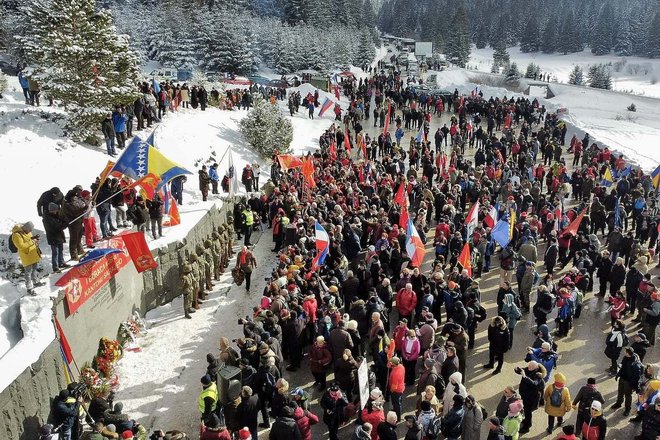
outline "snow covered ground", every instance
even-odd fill
[[[15,254],[10,254],[5,243],[14,224],[33,221],[37,233],[44,237],[41,246],[44,256],[42,267],[44,276],[50,273],[50,250],[46,243],[42,223],[36,212],[36,201],[43,192],[56,185],[65,193],[78,183],[87,188],[101,172],[109,159],[104,147],[95,147],[78,143],[62,137],[61,121],[52,121],[62,117],[62,111],[57,108],[25,106],[17,80],[12,79],[0,107],[0,163],[11,164],[0,176],[0,185],[6,189],[5,207],[0,214],[1,259],[3,267],[13,267],[13,280],[0,278],[0,370],[4,373],[0,378],[0,390],[4,389],[17,375],[33,362],[55,337],[51,321],[51,297],[56,295],[55,276],[47,279],[47,286],[37,289],[37,297],[24,296],[26,291],[20,278],[16,279],[20,265]],[[246,164],[261,161],[261,182],[266,182],[271,170],[242,139],[238,124],[248,111],[223,111],[209,107],[205,112],[190,109],[167,115],[156,129],[155,144],[164,154],[193,173],[184,186],[184,205],[180,208],[182,225],[164,229],[164,237],[150,243],[151,248],[183,238],[187,232],[214,203],[221,203],[219,197],[203,203],[198,192],[197,173],[203,163],[208,165],[221,160],[218,173],[224,174],[229,165],[229,149],[233,150],[233,159],[236,169],[240,172]],[[292,149],[297,153],[318,145],[319,135],[332,123],[333,115],[329,113],[323,118],[312,121],[302,111],[291,119],[294,130]],[[285,101],[279,104],[288,115]],[[138,135],[146,138],[149,133],[144,131]],[[20,317],[16,312],[20,304]]]
[[[653,59],[637,57],[625,57],[616,55],[594,56],[589,49],[582,52],[564,55],[563,54],[523,53],[516,47],[507,48],[511,61],[517,63],[518,67],[523,73],[529,63],[538,64],[542,73],[548,73],[560,83],[567,83],[570,73],[576,65],[582,66],[586,76],[589,65],[600,64],[612,64],[611,68],[613,83],[613,90],[660,98],[660,59]],[[470,69],[487,72],[491,71],[493,59],[493,49],[489,47],[484,49],[477,49],[473,46],[468,65]]]
[[[660,157],[657,143],[660,138],[660,99],[656,98],[550,82],[549,87],[555,96],[550,99],[539,99],[551,112],[563,107],[569,110],[563,119],[572,124],[581,135],[588,131],[592,140],[608,147],[614,151],[625,154],[627,158],[647,172],[653,171],[660,162]],[[483,91],[485,97],[492,96],[522,96],[502,88],[478,85],[473,82],[479,80],[480,73],[468,70],[451,68],[440,72],[429,71],[437,76],[436,80],[439,88],[451,90],[457,88],[459,92],[468,94],[477,87]],[[637,112],[631,112],[626,109],[632,103],[636,104]]]

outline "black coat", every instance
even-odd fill
[[[377,428],[378,438],[381,440],[397,440],[398,436],[397,434],[396,427],[384,421],[379,424]]]
[[[610,276],[612,271],[613,262],[608,258],[600,258],[599,263],[598,261],[597,277],[602,280],[606,281],[610,280]]]
[[[303,440],[299,429],[294,419],[289,417],[278,417],[273,424],[270,431],[269,436],[269,440]]]
[[[505,325],[504,329],[491,325],[489,325],[488,332],[489,350],[496,354],[502,354],[508,351],[510,337],[508,328]]]
[[[65,244],[66,240],[64,230],[68,227],[68,223],[58,214],[49,212],[45,212],[43,218],[44,229],[46,233],[47,243],[51,245]]]
[[[156,195],[153,200],[147,200],[146,203],[149,213],[149,217],[152,219],[162,219],[163,215],[162,209],[163,205],[163,201]]]
[[[238,419],[240,427],[247,427],[252,430],[257,428],[258,421],[258,417],[260,405],[259,397],[255,394],[249,398],[245,399],[244,397],[238,407]]]

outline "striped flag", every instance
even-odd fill
[[[420,268],[423,262],[425,250],[425,247],[415,227],[414,226],[411,218],[408,218],[408,224],[406,234],[406,250],[411,260],[411,264],[415,267]]]
[[[323,116],[324,113],[332,107],[333,103],[330,99],[326,97],[321,107],[318,115],[319,117]]]
[[[658,189],[660,186],[660,165],[651,173],[651,177],[654,188]]]
[[[478,226],[479,201],[477,200],[472,206],[468,213],[467,218],[466,216],[465,222],[467,230],[467,235],[468,241],[474,231]]]
[[[605,172],[601,181],[601,185],[608,187],[610,187],[613,183],[614,179],[611,172],[609,165],[605,170]]]
[[[329,237],[326,230],[322,226],[322,225],[317,222],[315,224],[315,243],[317,254],[314,258],[312,262],[312,270],[315,270],[325,263],[324,262],[329,252],[330,243],[329,242]]]
[[[422,124],[418,133],[416,140],[417,143],[421,143],[424,139],[424,133],[425,135],[424,128],[424,124]]]

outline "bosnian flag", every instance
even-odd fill
[[[496,223],[498,219],[498,209],[499,203],[495,204],[497,205],[491,205],[489,210],[487,214],[484,219],[484,223],[486,223],[486,225],[492,229]]]
[[[317,253],[316,257],[312,260],[312,270],[316,270],[321,265],[323,265],[326,258],[329,252],[329,237],[327,231],[316,221],[315,227],[316,249]]]
[[[479,201],[477,200],[472,206],[467,216],[465,221],[467,229],[467,238],[471,237],[474,230],[478,225]]]
[[[415,227],[414,226],[411,218],[409,218],[408,223],[406,237],[406,250],[411,260],[412,266],[420,268],[423,262],[425,250],[425,247]]]
[[[323,116],[324,113],[332,107],[333,103],[330,99],[326,97],[321,107],[318,115],[319,117]]]

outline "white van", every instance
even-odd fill
[[[175,68],[163,68],[161,69],[154,70],[148,75],[152,78],[161,81],[177,81],[178,77],[178,70]]]

